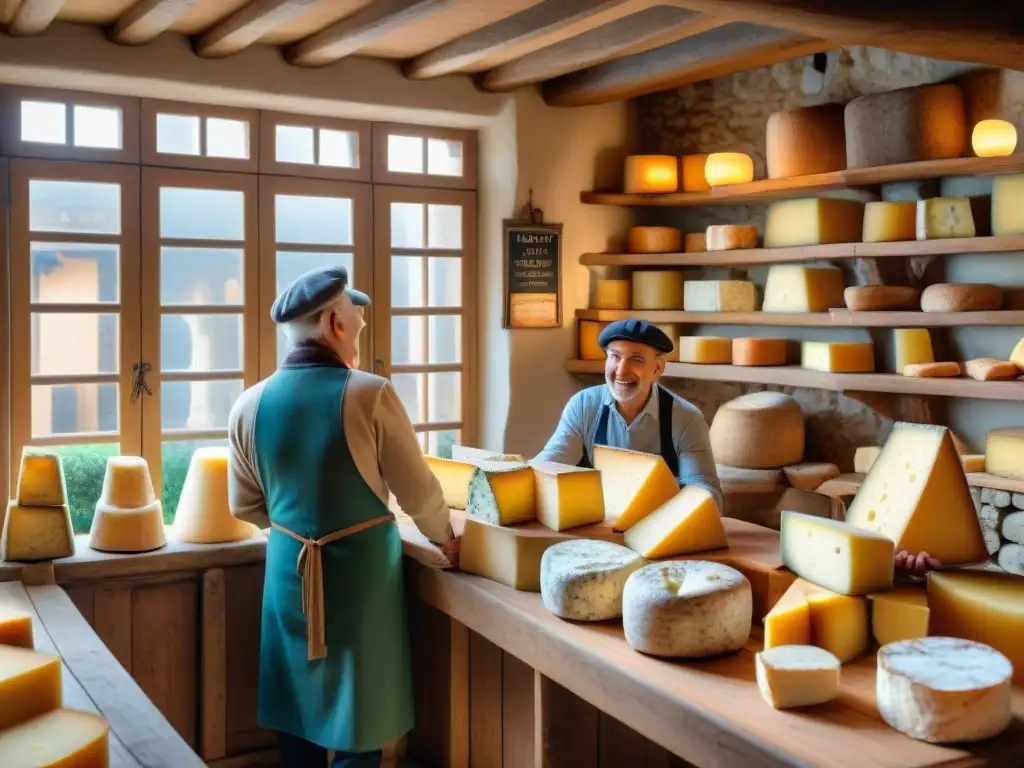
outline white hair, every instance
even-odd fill
[[[324,328],[324,321],[328,316],[328,311],[341,305],[341,297],[334,297],[327,303],[299,319],[286,323],[281,324],[281,328],[285,336],[290,348],[305,342],[318,341],[327,337],[330,332],[329,328]]]

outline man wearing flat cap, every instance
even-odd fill
[[[590,467],[595,444],[661,455],[681,485],[697,485],[708,489],[722,510],[722,494],[710,445],[708,426],[700,410],[657,383],[665,368],[665,356],[673,350],[672,340],[653,324],[636,318],[612,322],[599,335],[598,344],[606,353],[605,384],[585,389],[573,396],[564,408],[558,427],[536,459]]]
[[[402,737],[413,725],[410,652],[404,601],[401,540],[388,504],[389,490],[424,535],[440,546],[451,563],[457,563],[459,540],[454,537],[440,484],[427,466],[408,415],[388,380],[357,369],[359,342],[369,297],[349,287],[346,268],[337,266],[307,272],[288,286],[272,305],[271,317],[282,326],[291,348],[279,370],[242,394],[231,412],[229,431],[229,499],[233,516],[269,529],[263,601],[258,704],[259,725],[278,731],[281,763],[286,768],[326,766],[328,749],[335,751],[333,766],[379,766],[384,746]]]

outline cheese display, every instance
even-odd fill
[[[654,656],[674,658],[699,658],[739,650],[748,640],[751,628],[752,602],[750,582],[739,571],[720,563],[701,561],[675,561],[648,565],[636,571],[627,579],[623,596],[623,628],[627,644],[635,650]]]
[[[1017,142],[1017,132],[1013,123],[998,119],[987,119],[979,121],[974,127],[971,136],[971,145],[977,157],[989,157],[1006,156],[1013,153]]]
[[[768,178],[785,178],[846,170],[846,144],[844,122],[844,107],[840,104],[827,104],[775,112],[769,116],[766,127],[766,161]]]
[[[841,474],[839,467],[834,463],[805,463],[788,466],[783,468],[784,473],[792,488],[807,491],[813,491],[823,483]]]
[[[509,525],[535,519],[536,513],[534,472],[527,463],[482,461],[475,466],[470,480],[466,508],[467,513],[482,520],[499,525]]]
[[[886,202],[882,201],[867,202],[864,209],[861,239],[866,243],[916,240],[917,201]]]
[[[950,238],[968,238],[975,237],[977,233],[972,211],[970,198],[964,197],[941,197],[918,201],[916,215],[916,240],[924,240]]]
[[[446,505],[450,508],[457,509],[465,509],[467,504],[469,484],[476,467],[474,463],[441,458],[425,455],[424,458],[428,466],[441,485]]]
[[[841,666],[839,660],[828,651],[809,645],[788,645],[769,649],[755,654],[755,674],[759,690],[767,703],[775,709],[787,709],[821,704],[833,700],[839,695]]]
[[[103,718],[90,712],[66,709],[55,709],[0,732],[0,752],[4,757],[4,768],[108,768],[110,758],[108,740],[109,726]]]
[[[1024,480],[1024,428],[1018,427],[994,429],[986,434],[985,471],[997,476],[1020,480]]]
[[[593,467],[600,471],[606,519],[615,519],[614,530],[625,531],[679,492],[679,485],[673,470],[669,468],[662,456],[606,446],[594,445]]]
[[[542,556],[548,547],[565,540],[566,536],[539,526],[504,527],[467,516],[463,530],[459,563],[459,568],[464,572],[479,575],[518,590],[540,592],[540,572]]]
[[[521,455],[515,454],[502,454],[472,447],[453,444],[451,448],[451,457],[453,461],[473,463],[477,463],[481,461],[505,461],[523,463],[525,458]]]
[[[729,364],[732,359],[732,340],[724,337],[702,336],[683,336],[678,339],[679,361],[686,363],[709,364]]]
[[[624,192],[628,194],[643,193],[666,193],[675,192],[678,187],[678,167],[676,157],[668,155],[632,155],[626,157],[624,171]]]
[[[778,201],[770,204],[767,211],[763,246],[767,248],[779,248],[855,242],[859,242],[862,236],[864,212],[864,202],[834,198],[806,198]]]
[[[634,270],[632,274],[632,309],[640,310],[682,309],[684,304],[684,273],[676,270]]]
[[[747,183],[752,182],[754,175],[754,168],[752,159],[746,154],[734,152],[709,153],[705,162],[704,174],[706,182],[711,188],[729,185]]]
[[[626,530],[624,536],[626,545],[646,559],[655,559],[723,548],[729,545],[718,507],[709,491],[697,485],[687,485],[670,499]]]
[[[705,252],[707,248],[706,232],[700,232],[698,233],[687,233],[684,238],[684,252],[688,253],[699,252]]]
[[[578,320],[578,330],[579,360],[606,360],[606,354],[599,346],[598,341],[601,331],[610,323],[585,320]]]
[[[801,342],[801,367],[824,372],[843,373],[870,372],[874,371],[874,361],[873,344],[869,342]]]
[[[532,462],[535,479],[536,515],[539,522],[551,529],[557,531],[600,522],[604,520],[605,515],[601,475],[597,470],[548,462]]]
[[[746,366],[772,366],[785,365],[787,360],[788,340],[781,338],[737,338],[732,340],[731,356],[733,365]]]
[[[847,287],[844,291],[844,301],[849,310],[856,311],[915,310],[919,308],[921,292],[913,288],[897,286],[870,285],[872,286],[855,286]]]
[[[7,506],[0,543],[0,559],[26,562],[64,558],[75,554],[74,536],[69,508],[65,505],[52,507],[34,506],[22,506],[13,501]]]
[[[611,542],[581,539],[559,542],[545,550],[541,560],[540,589],[545,607],[555,615],[567,619],[581,621],[599,621],[619,618],[622,614],[622,600],[625,583],[632,573],[645,565],[644,559],[628,548]]]
[[[680,171],[682,175],[681,188],[683,192],[701,192],[711,190],[705,176],[705,166],[709,154],[693,154],[680,156]]]
[[[929,633],[929,608],[925,590],[912,587],[898,587],[887,591],[868,595],[871,609],[872,636],[880,646],[899,641],[927,637]]]
[[[927,287],[921,295],[921,310],[925,312],[960,312],[998,310],[1002,305],[1002,291],[998,286],[987,284],[934,284]]]
[[[593,305],[593,309],[620,310],[626,310],[630,308],[632,289],[631,281],[627,279],[597,279],[595,286],[595,291]]]
[[[708,227],[706,234],[705,246],[707,251],[724,251],[742,249],[752,249],[757,247],[758,241],[756,227],[749,225],[713,225]]]
[[[882,647],[877,658],[876,695],[879,713],[888,725],[912,738],[932,743],[975,742],[995,736],[1008,728],[1012,719],[1011,663],[1003,654],[983,644],[951,637],[928,637],[895,642]]]
[[[823,267],[785,264],[769,266],[762,305],[762,312],[793,313],[826,312],[831,308],[844,306],[844,285],[842,273],[838,267],[828,266]]]
[[[235,518],[231,512],[228,499],[228,447],[202,447],[194,451],[182,490],[171,531],[171,535],[178,540],[194,543],[209,544],[243,540],[259,534],[259,527]]]
[[[627,237],[629,253],[670,253],[680,251],[682,243],[682,233],[674,227],[662,226],[634,226],[629,229]]]
[[[864,446],[856,448],[854,459],[854,471],[858,473],[867,473],[873,465],[882,449],[881,446]]]
[[[30,649],[34,648],[34,644],[32,618],[30,614],[0,605],[0,645],[21,647]]]
[[[966,362],[964,367],[967,375],[974,379],[982,381],[1006,381],[1016,379],[1022,374],[1014,363],[990,358],[978,358]]]
[[[893,371],[901,374],[906,366],[924,363],[935,363],[930,334],[927,329],[894,329],[893,334],[893,354],[894,358]]]
[[[801,461],[804,453],[805,433],[803,413],[795,399],[783,393],[765,391],[748,394],[724,403],[716,412],[710,428],[710,444],[716,460],[727,465],[757,469],[781,468]]]
[[[992,183],[992,210],[991,227],[993,236],[1003,236],[1024,234],[1024,209],[1020,204],[1020,200],[1024,198],[1024,174],[996,175]]]
[[[902,375],[909,377],[932,378],[953,378],[961,376],[961,369],[959,363],[947,361],[941,362],[910,364],[903,366]]]
[[[96,505],[94,517],[90,530],[89,546],[94,549],[111,552],[138,552],[154,550],[166,545],[166,536],[163,520],[161,503],[155,496],[147,462],[144,458],[132,456],[116,456],[108,458],[101,496]]]
[[[68,504],[68,499],[65,476],[61,459],[57,453],[34,447],[24,447],[17,483],[16,500],[19,505],[34,506],[60,507]]]
[[[809,607],[811,627],[811,644],[831,652],[843,663],[857,657],[868,648],[870,640],[870,629],[868,603],[865,597],[840,595],[803,579],[797,579],[790,588],[800,590],[804,595]]]
[[[59,657],[36,652],[25,648],[0,645],[0,731],[61,706],[62,700],[62,665]]]
[[[927,552],[945,566],[983,561],[988,556],[962,464],[949,433],[945,427],[897,422],[866,476],[847,512],[846,521],[853,526],[885,536],[894,542],[896,551]]]
[[[684,286],[684,310],[690,312],[752,312],[757,310],[757,294],[755,284],[749,281],[729,280],[687,280]]]
[[[807,645],[812,641],[810,605],[802,589],[791,586],[764,617],[764,649],[793,645],[796,646]]]
[[[855,169],[926,160],[962,157],[967,147],[966,115],[963,96],[959,87],[953,83],[907,88],[858,97],[846,105],[844,117],[845,125],[847,168]]]

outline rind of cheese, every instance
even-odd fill
[[[871,607],[872,633],[875,640],[880,646],[899,641],[927,637],[929,633],[929,610],[926,590],[914,587],[898,587],[887,591],[868,595]]]
[[[578,320],[578,352],[580,360],[606,360],[606,355],[599,345],[598,340],[601,332],[610,323],[606,322],[584,320]]]
[[[441,486],[446,505],[450,508],[464,510],[467,506],[470,481],[477,465],[464,461],[458,461],[425,455],[424,459]]]
[[[527,463],[498,462],[484,461],[475,466],[469,485],[466,509],[468,514],[495,525],[509,525],[536,519],[536,494],[534,472]]]
[[[912,738],[931,743],[973,742],[993,737],[1007,729],[1012,721],[1011,663],[1003,654],[983,644],[951,637],[928,637],[891,643],[878,651],[876,693],[879,713],[888,725]]]
[[[55,709],[4,731],[0,731],[0,752],[4,757],[5,768],[108,768],[109,763],[108,724],[102,717],[88,712],[66,709]]]
[[[518,454],[504,454],[487,450],[454,444],[451,448],[451,457],[453,461],[463,462],[476,464],[482,461],[505,461],[517,463],[522,463],[525,461],[523,456]]]
[[[150,551],[163,547],[167,542],[163,519],[161,502],[158,500],[139,508],[127,509],[112,506],[107,504],[97,503],[90,531],[89,546],[93,549],[108,552],[130,553]]]
[[[680,186],[683,192],[703,192],[711,189],[705,177],[705,167],[709,154],[700,154],[684,155],[680,157],[680,172],[683,177]]]
[[[961,459],[965,473],[976,473],[985,471],[985,458],[984,454],[961,454]]]
[[[772,366],[785,365],[787,360],[788,340],[780,338],[737,338],[732,340],[732,364],[743,366]]]
[[[752,182],[754,175],[753,161],[748,155],[736,152],[721,152],[709,154],[705,163],[704,173],[706,181],[711,188],[741,183],[747,183]]]
[[[621,617],[623,592],[626,581],[633,572],[645,565],[644,559],[628,548],[612,542],[581,539],[559,542],[545,550],[541,562],[540,589],[544,606],[557,617],[579,621],[602,621]]]
[[[792,488],[807,491],[813,491],[826,481],[839,476],[841,473],[839,468],[836,464],[821,462],[810,462],[788,466],[783,468],[784,473]]]
[[[844,107],[840,104],[828,104],[817,106],[800,108],[771,113],[766,124],[766,162],[768,178],[787,178],[842,170],[846,169],[846,145],[844,121]]]
[[[923,240],[953,238],[968,238],[975,237],[977,233],[972,211],[970,198],[964,197],[941,197],[918,201],[916,213],[916,240]]]
[[[705,252],[707,248],[706,232],[699,232],[697,233],[686,233],[684,239],[684,253]]]
[[[864,210],[862,240],[867,243],[880,242],[909,241],[916,240],[917,201],[886,202],[876,201],[866,203]]]
[[[9,728],[46,712],[60,707],[62,702],[62,665],[59,657],[19,647],[0,646],[0,733]]]
[[[786,709],[824,704],[838,697],[840,689],[840,662],[834,655],[823,649],[808,645],[785,645],[760,652],[755,655],[756,680],[762,696],[769,705],[776,709]]]
[[[674,227],[662,226],[636,226],[630,228],[628,232],[628,250],[632,253],[667,253],[680,252],[682,245],[682,232]]]
[[[0,645],[20,647],[30,649],[34,648],[32,616],[27,613],[15,610],[12,606],[7,608],[0,606]]]
[[[595,286],[593,308],[611,310],[628,310],[630,306],[632,288],[630,279],[598,279]]]
[[[708,252],[758,248],[757,228],[750,225],[711,225],[706,231],[706,248]]]
[[[644,566],[632,574],[627,580],[623,596],[623,628],[627,644],[635,650],[654,656],[674,658],[699,658],[739,650],[747,641],[751,631],[752,601],[750,581],[738,571],[720,563],[701,561],[675,561]]]
[[[882,449],[881,446],[861,446],[856,449],[854,459],[854,472],[866,474],[872,467]]]
[[[805,433],[803,413],[795,399],[783,393],[764,391],[741,396],[723,404],[715,414],[710,429],[710,442],[716,461],[732,466],[760,469],[778,469],[801,461],[804,453]]]
[[[133,456],[113,456],[108,458],[99,504],[117,508],[132,509],[145,507],[156,500],[147,461],[143,457]]]
[[[634,270],[632,274],[632,308],[636,310],[682,309],[684,302],[684,272],[676,270]]]
[[[766,216],[764,243],[765,248],[780,248],[856,242],[860,241],[863,229],[864,203],[859,201],[833,198],[806,198],[778,201],[770,204]]]
[[[893,353],[894,359],[893,368],[894,372],[902,373],[906,366],[935,362],[929,329],[919,328],[911,329],[893,329]]]
[[[796,264],[785,264],[769,266],[762,306],[762,312],[785,313],[801,313],[826,312],[831,308],[838,308],[844,305],[844,284],[841,269],[833,266],[807,266]]]
[[[258,527],[238,519],[232,515],[228,499],[228,449],[224,447],[204,447],[196,450],[193,454],[179,500],[171,530],[172,537],[180,541],[204,544],[221,543],[244,540],[259,533]]]
[[[811,644],[831,652],[843,663],[857,657],[868,648],[870,640],[869,605],[866,597],[841,595],[798,578],[790,588],[801,590],[808,602],[811,625]]]
[[[566,536],[538,526],[503,527],[467,517],[462,535],[459,566],[462,571],[481,576],[518,590],[540,592],[540,573],[542,556],[548,547],[565,540]]]
[[[849,286],[844,291],[844,300],[847,308],[851,311],[917,310],[920,305],[921,292],[913,288],[897,286],[870,285],[872,286]]]
[[[625,158],[624,173],[624,192],[628,194],[645,193],[669,193],[677,191],[678,185],[678,169],[676,157],[667,155],[630,155]]]
[[[802,589],[791,586],[764,617],[764,649],[793,645],[799,646],[810,644],[812,636],[810,606]]]
[[[606,518],[615,520],[614,527],[615,531],[626,531],[679,492],[678,480],[661,456],[630,450],[594,445],[593,468],[600,470]]]
[[[962,312],[998,310],[1002,305],[1003,297],[1002,290],[997,286],[989,284],[947,284],[932,284],[923,291],[921,298],[921,311],[926,312]]]
[[[801,346],[801,366],[807,369],[825,372],[839,373],[874,372],[874,355],[872,342],[812,342],[804,341]]]
[[[68,503],[66,482],[61,457],[56,452],[34,447],[24,447],[22,456],[16,495],[17,503],[26,506],[62,506]]]
[[[962,464],[946,427],[899,422],[894,425],[889,437],[865,478],[847,512],[846,523],[886,536],[894,542],[896,551],[927,552],[945,566],[978,562],[988,558],[979,522]]]
[[[577,467],[549,462],[532,462],[536,487],[536,507],[537,519],[545,526],[556,531],[602,522],[605,516],[603,493],[600,472],[594,469]]]
[[[75,553],[74,536],[70,512],[68,506],[52,507],[32,507],[19,505],[12,501],[7,506],[0,543],[0,560],[21,561],[26,562],[57,559],[71,556]]]
[[[732,359],[732,340],[724,337],[702,336],[683,336],[678,339],[679,362],[702,364],[729,364]]]
[[[1010,174],[993,177],[991,227],[993,236],[1019,235],[1024,233],[1024,212],[1019,201],[1024,198],[1024,174]]]
[[[684,286],[684,310],[690,312],[752,312],[757,310],[757,296],[755,284],[749,281],[727,280],[687,280]]]
[[[709,491],[697,485],[688,485],[659,507],[626,530],[624,538],[626,545],[646,559],[656,559],[723,548],[728,546],[728,541],[717,504]]]
[[[973,379],[983,381],[1006,381],[1018,378],[1022,374],[1015,364],[1011,362],[990,358],[979,358],[966,361],[964,366],[966,374]]]
[[[931,378],[953,378],[961,376],[961,368],[959,363],[948,361],[935,362],[911,364],[905,365],[902,370],[902,375],[908,377]]]
[[[785,485],[783,473],[777,469],[751,469],[720,464],[716,464],[716,472],[719,479],[723,494],[727,495],[737,493],[765,493],[777,490]]]
[[[1011,479],[1024,480],[1024,428],[1016,427],[995,429],[990,431],[986,435],[985,471],[994,475]]]

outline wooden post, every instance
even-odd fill
[[[454,619],[450,619],[449,654],[449,703],[447,753],[445,765],[449,768],[468,768],[470,753],[470,632],[466,626]]]
[[[224,757],[227,751],[226,726],[227,711],[225,574],[222,568],[207,570],[203,575],[202,587],[201,664],[201,752],[204,760],[209,761]]]

